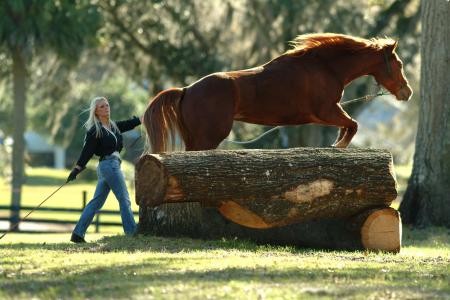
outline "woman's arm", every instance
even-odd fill
[[[70,173],[66,181],[66,183],[67,183],[76,179],[77,175],[84,169],[87,163],[94,154],[97,143],[97,140],[95,136],[95,132],[89,131],[86,134],[85,140],[82,151],[76,165],[75,166]]]
[[[88,162],[92,157],[94,155],[97,144],[97,139],[95,135],[95,131],[88,131],[86,134],[84,143],[82,151],[78,160],[75,167],[76,168],[80,169],[78,170],[83,170]]]
[[[137,126],[141,124],[141,119],[135,116],[132,118],[127,120],[121,121],[116,122],[116,124],[121,133],[134,129]]]

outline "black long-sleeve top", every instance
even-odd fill
[[[77,165],[84,168],[93,155],[102,156],[109,155],[116,151],[120,152],[123,147],[123,139],[121,133],[132,130],[137,126],[141,124],[140,120],[137,116],[127,120],[115,122],[119,130],[120,131],[115,130],[112,126],[111,131],[114,133],[115,137],[106,129],[101,125],[101,136],[96,137],[96,133],[95,126],[91,127],[87,132],[85,138],[84,145],[79,158],[77,162]]]

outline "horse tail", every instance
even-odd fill
[[[182,120],[180,108],[180,104],[185,92],[185,88],[171,88],[161,92],[151,101],[147,107],[143,117],[143,121],[147,134],[147,139],[153,153],[160,153],[168,150],[169,146],[172,151],[175,149],[176,135],[177,131],[181,136],[182,140],[185,142],[187,138],[187,131]]]

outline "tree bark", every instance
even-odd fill
[[[164,211],[159,208],[140,207],[139,234],[153,234],[165,236],[188,236],[192,238],[211,239],[219,239],[223,238],[232,239],[238,238],[243,240],[247,240],[261,244],[329,249],[352,250],[366,250],[385,251],[397,253],[401,248],[401,224],[398,212],[392,208],[382,207],[366,211],[347,219],[329,219],[313,220],[281,227],[265,229],[258,229],[245,227],[230,221],[224,217],[214,208],[201,208],[199,203],[171,203],[163,205]],[[179,209],[187,205],[196,208],[197,216],[191,228],[184,226],[183,218],[191,213]],[[165,214],[168,210],[170,216],[177,215],[178,219],[169,224],[165,222]]]
[[[153,207],[165,203],[190,202],[198,202],[207,207],[216,207],[222,215],[234,222],[244,226],[255,228],[268,228],[282,226],[315,219],[328,218],[347,218],[373,207],[389,206],[397,195],[391,154],[385,150],[363,149],[294,148],[287,150],[275,150],[203,151],[170,153],[142,156],[136,167],[136,202],[142,207]]]
[[[13,122],[14,126],[13,137],[14,142],[12,156],[12,176],[11,217],[10,229],[17,231],[18,227],[14,228],[13,226],[19,222],[20,216],[21,191],[24,178],[24,156],[25,148],[24,135],[26,123],[26,80],[27,74],[25,60],[22,49],[20,47],[11,48],[13,63],[13,80],[14,102],[14,109]]]
[[[450,3],[446,1],[421,1],[421,10],[422,31],[421,40],[421,91],[419,109],[419,118],[413,169],[400,209],[404,223],[418,226],[441,225],[450,227],[450,185],[449,181],[450,175],[450,90],[449,86],[450,78]]]

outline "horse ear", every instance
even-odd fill
[[[390,50],[388,51],[393,53],[396,49],[398,44],[398,41],[394,41],[391,45],[390,43],[389,46],[388,45],[387,50]]]

